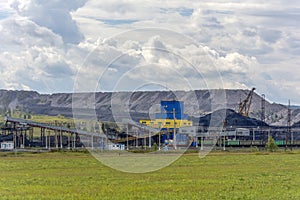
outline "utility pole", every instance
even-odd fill
[[[200,136],[201,141],[201,145],[200,149],[201,151],[204,150],[204,129],[202,125],[201,127],[201,138]]]
[[[61,129],[60,131],[60,147],[62,150],[63,146],[63,133]]]
[[[201,142],[201,143],[200,146],[201,144],[200,150],[203,151],[204,149],[204,135],[201,137],[200,136]],[[203,134],[205,133],[201,133]]]
[[[158,136],[158,149],[160,152],[160,144],[161,146],[160,142],[161,144],[160,139],[160,131],[159,129]]]
[[[173,140],[175,151],[177,149],[176,138],[176,119],[175,108],[173,108],[173,112],[174,126],[174,133]]]
[[[261,121],[264,122],[265,122],[265,96],[266,95],[262,94],[261,105]]]
[[[76,133],[74,133],[73,136],[73,149],[76,149]]]
[[[135,131],[136,135],[135,133],[136,137],[136,150],[138,147],[138,131]]]
[[[288,115],[287,126],[288,130],[287,133],[288,131],[288,136],[291,137],[291,112],[290,103],[290,99],[288,102]],[[292,151],[292,142],[290,139],[290,147]]]
[[[68,138],[68,149],[71,149],[71,133],[69,131]]]
[[[48,146],[50,150],[51,148],[51,132],[52,131],[48,130],[48,139],[49,145]]]
[[[45,148],[48,149],[48,141],[47,132],[45,135],[45,146],[46,144]]]
[[[91,135],[91,147],[93,151],[94,149],[94,137],[95,136]]]
[[[226,145],[225,132],[224,130],[223,134],[224,132],[223,141],[223,150],[225,151],[226,150],[225,143]]]
[[[149,149],[151,149],[151,132],[152,131],[148,130],[149,136]],[[145,144],[145,146],[146,146],[146,145]]]
[[[23,135],[23,142],[22,140],[23,144],[23,148],[25,148],[25,144],[26,134],[26,130],[22,133]]]
[[[266,143],[264,131],[265,117],[265,96],[266,95],[262,94],[261,105],[261,134],[259,135],[263,135],[263,139],[265,143]]]
[[[129,150],[129,145],[128,147],[129,143],[128,139],[129,129],[129,124],[127,124],[126,129],[126,145],[127,145],[126,149]]]
[[[223,123],[223,149],[225,152],[226,149],[225,144],[226,142],[225,137],[226,133],[225,135],[226,131],[227,122],[226,118]]]
[[[14,130],[13,135],[14,145],[14,149],[18,148],[17,147],[17,131]]]
[[[160,152],[161,148],[161,128],[162,130],[161,125],[159,125],[159,129],[158,138],[159,141],[157,142],[159,143],[158,145],[158,149]]]

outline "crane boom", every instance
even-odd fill
[[[247,117],[249,116],[249,112],[252,101],[252,98],[254,91],[256,88],[252,88],[252,89],[249,93],[245,100],[239,103],[239,111],[238,113],[244,116],[248,116]]]

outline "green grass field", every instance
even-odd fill
[[[133,174],[123,173],[106,167],[95,159],[87,152],[53,152],[36,154],[28,153],[17,154],[9,153],[0,153],[0,199],[124,199],[246,199],[300,199],[300,153],[274,153],[270,154],[256,153],[211,153],[204,158],[199,159],[198,154],[186,154],[174,163],[167,167],[158,171],[144,174]]]

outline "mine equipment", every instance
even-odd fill
[[[255,88],[252,88],[252,89],[249,93],[245,100],[241,101],[239,104],[239,108],[238,113],[242,115],[247,117],[249,116],[249,112],[251,104],[252,98]]]

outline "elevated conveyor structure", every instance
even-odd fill
[[[68,134],[68,139],[67,144],[68,148],[75,148],[77,143],[82,139],[85,138],[85,139],[89,138],[91,146],[93,149],[95,139],[99,140],[107,140],[107,136],[105,134],[101,133],[95,133],[77,129],[75,128],[71,128],[60,126],[53,125],[46,123],[42,123],[29,120],[9,117],[5,117],[5,124],[10,123],[14,125],[12,126],[20,125],[29,127],[40,128],[41,132],[41,145],[48,149],[49,148],[51,147],[51,143],[50,138],[52,137],[50,133],[50,131],[54,131],[54,147],[58,148],[62,148],[64,147],[63,143],[63,139],[64,135]]]

